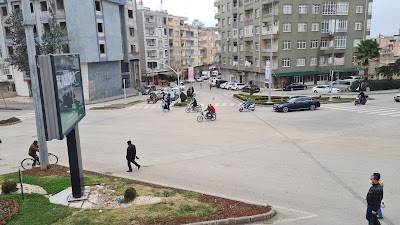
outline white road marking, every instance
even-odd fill
[[[223,107],[227,106],[227,104],[225,103],[223,103],[222,106]]]
[[[233,107],[235,106],[235,103],[231,103],[230,106]]]

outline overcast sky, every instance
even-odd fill
[[[373,14],[371,32],[371,37],[376,37],[380,34],[387,35],[399,34],[400,24],[400,0],[374,0],[373,7]],[[191,20],[198,18],[208,26],[215,26],[214,13],[215,13],[214,0],[163,0],[163,9],[174,15],[187,16]],[[149,7],[152,9],[160,9],[160,5],[161,0],[143,0],[145,6]]]

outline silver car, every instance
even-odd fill
[[[394,97],[394,99],[396,102],[400,102],[400,93],[397,93]]]
[[[348,80],[337,80],[333,82],[332,87],[333,88],[341,89],[339,90],[343,92],[346,91],[350,91],[350,87],[353,82]]]

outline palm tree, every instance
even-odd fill
[[[364,40],[366,41],[361,41],[361,42],[356,49],[355,56],[356,54],[357,59],[359,62],[364,68],[364,78],[365,84],[367,87],[369,72],[370,61],[374,59],[379,58],[380,55],[379,50],[380,50],[379,45],[376,41],[372,40]]]

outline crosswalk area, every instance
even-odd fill
[[[382,116],[395,117],[400,117],[400,109],[395,108],[383,107],[379,106],[363,105],[345,104],[326,104],[321,106],[321,108],[326,109],[336,110],[345,111],[363,114],[372,115]]]
[[[152,109],[161,109],[161,105],[157,103],[158,104],[141,104],[135,105],[131,107],[127,108],[130,110],[138,109],[137,110],[141,109],[145,110]],[[241,104],[237,103],[210,103],[214,105],[214,107],[240,107]],[[206,109],[205,108],[208,106],[205,104],[200,104],[202,108]],[[174,103],[174,102],[170,104],[173,105]]]
[[[33,118],[35,118],[35,113],[34,111],[30,111],[21,115],[15,116],[17,118],[21,120],[21,121],[26,120]]]

